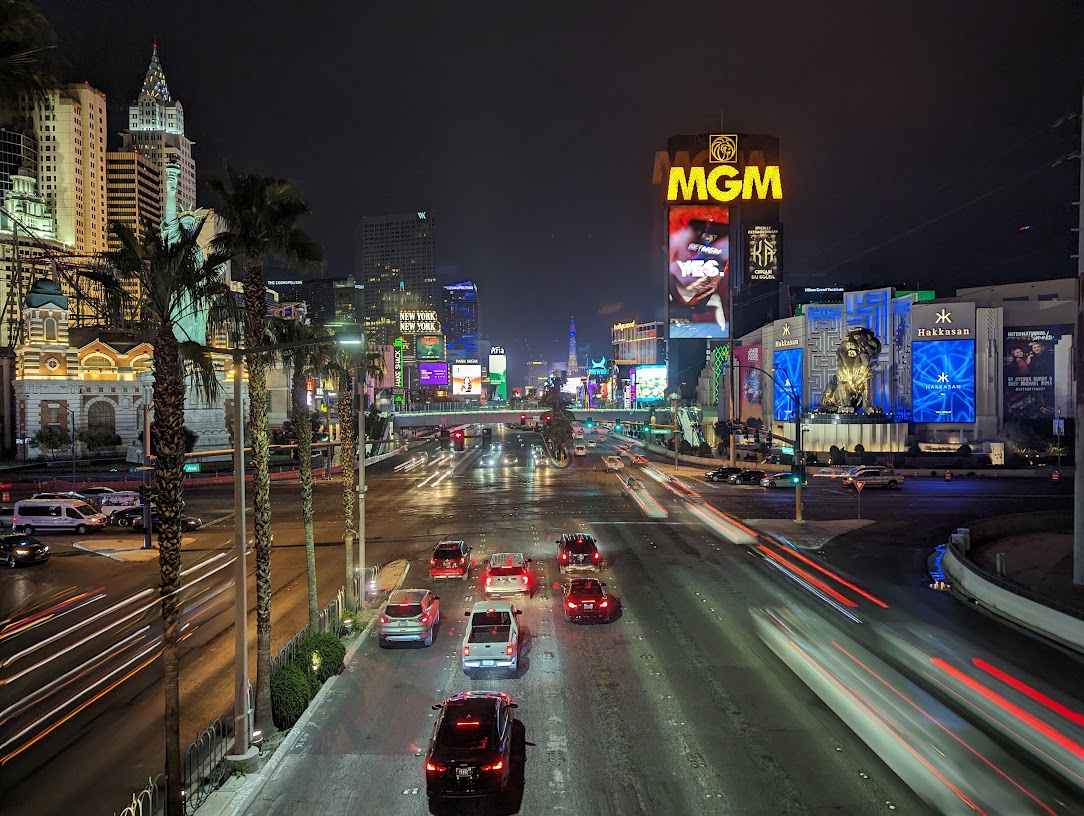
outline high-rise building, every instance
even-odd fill
[[[129,129],[121,134],[123,151],[138,150],[158,166],[160,175],[160,197],[164,202],[166,195],[166,166],[175,162],[181,170],[177,190],[178,207],[181,212],[196,210],[196,177],[191,140],[184,135],[184,118],[183,107],[179,100],[174,100],[168,87],[155,42],[149,66],[138,97],[129,108]]]
[[[4,124],[0,124],[0,201],[2,201],[5,193],[13,188],[12,175],[29,173],[37,181],[38,161],[37,141],[32,133]],[[0,225],[4,216],[0,213]]]
[[[359,321],[362,291],[354,276],[350,275],[344,278],[329,278],[313,280],[300,284],[307,292],[307,296],[302,299],[310,305],[308,312],[313,323],[324,325],[356,325]]]
[[[440,311],[442,328],[446,338],[447,360],[452,361],[459,359],[478,359],[481,364],[479,340],[479,317],[476,285],[468,280],[443,286],[443,297]]]
[[[570,321],[569,334],[569,352],[567,364],[567,373],[570,377],[578,375],[579,368],[577,355],[575,322],[574,318]]]
[[[525,382],[526,391],[536,391],[547,383],[551,369],[548,363],[541,361],[527,361],[526,365],[527,369],[526,381]]]
[[[137,236],[142,237],[148,224],[154,229],[158,229],[163,217],[161,190],[161,170],[155,162],[139,151],[111,151],[106,154],[108,218],[110,222],[119,222],[130,228]],[[118,248],[119,243],[111,231],[108,237],[110,250]]]
[[[614,324],[612,328],[612,360],[619,366],[651,365],[666,363],[666,324],[660,320],[645,323],[629,322]]]
[[[435,262],[436,225],[433,213],[416,212],[405,214],[363,218],[357,232],[356,277],[362,287],[362,312],[365,334],[374,345],[389,346],[398,334],[399,311],[403,309],[427,309],[439,311],[441,307]]]

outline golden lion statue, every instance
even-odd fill
[[[883,345],[869,328],[852,328],[846,333],[837,350],[837,370],[823,396],[819,413],[854,413],[862,410],[866,413],[881,413],[881,409],[872,404],[871,384],[874,365]]]

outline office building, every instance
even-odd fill
[[[142,237],[148,223],[154,229],[158,229],[163,217],[161,190],[161,169],[146,155],[138,151],[111,151],[106,154],[107,182],[107,208],[109,221],[122,223],[134,232],[138,237]],[[110,250],[119,249],[119,243],[111,231],[107,239]]]
[[[612,344],[611,359],[622,368],[629,366],[662,364],[666,362],[666,324],[661,321],[642,323],[630,321],[614,324],[612,328]]]
[[[137,99],[129,108],[129,130],[121,134],[123,151],[139,151],[159,167],[161,201],[166,197],[166,166],[175,162],[180,169],[177,191],[178,209],[182,212],[196,210],[196,177],[191,140],[184,135],[184,112],[180,101],[174,100],[168,87],[155,42],[150,63]]]
[[[527,361],[526,365],[527,371],[525,386],[525,392],[537,391],[546,385],[551,369],[550,365],[544,361]]]
[[[357,232],[358,247],[355,276],[362,289],[362,313],[365,332],[370,341],[379,346],[389,346],[398,334],[399,313],[403,308],[441,310],[440,290],[437,282],[435,260],[436,225],[433,213],[416,212],[405,214],[363,218]]]
[[[447,360],[452,361],[459,359],[476,359],[481,363],[479,339],[479,326],[477,288],[473,282],[463,281],[443,286],[443,297],[440,311],[442,328],[446,338]]]
[[[37,141],[33,134],[9,125],[0,124],[0,201],[2,201],[5,193],[13,188],[12,176],[18,174],[29,174],[37,181],[38,155]],[[0,224],[2,224],[2,214],[0,214]]]
[[[307,303],[311,312],[312,304],[312,287],[313,281],[305,281],[298,279],[281,279],[267,280],[267,286],[279,295],[279,302]]]
[[[326,278],[304,282],[300,288],[307,290],[305,299],[309,306],[308,313],[313,323],[324,325],[357,325],[361,314],[362,289],[353,275],[342,278]]]

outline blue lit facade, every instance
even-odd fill
[[[441,324],[446,340],[447,360],[452,361],[460,359],[481,360],[479,341],[479,329],[477,287],[472,281],[463,281],[443,286],[441,316]]]

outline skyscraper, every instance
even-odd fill
[[[576,333],[574,318],[570,321],[569,336],[569,354],[567,364],[567,375],[570,377],[577,376],[579,368],[577,360]]]
[[[364,218],[357,231],[358,244],[355,277],[363,287],[362,297],[364,330],[370,341],[379,346],[389,346],[398,334],[399,310],[404,309],[426,309],[440,311],[440,291],[437,283],[435,259],[436,224],[433,213],[415,212],[414,213]]]
[[[148,223],[156,230],[163,217],[161,190],[161,170],[155,162],[140,151],[111,151],[106,154],[108,218],[110,222],[121,222],[141,238]],[[110,249],[119,249],[119,242],[111,232],[107,238]]]
[[[450,362],[459,359],[477,359],[482,364],[479,343],[479,328],[477,288],[473,282],[464,281],[443,286],[443,299],[441,309],[441,325],[446,338],[447,357]]]
[[[161,188],[161,201],[166,198],[166,166],[175,161],[181,170],[177,191],[177,203],[180,211],[194,211],[196,204],[196,178],[194,160],[192,156],[192,141],[185,136],[183,107],[179,101],[174,101],[168,87],[155,42],[150,63],[137,99],[129,108],[129,130],[121,134],[123,151],[140,150],[160,168]]]

